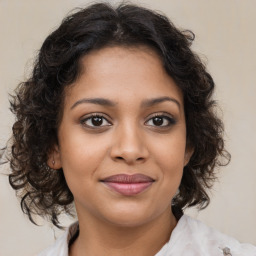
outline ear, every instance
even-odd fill
[[[184,158],[184,167],[189,163],[190,159],[194,152],[194,148],[190,146],[187,145],[186,148]]]
[[[52,169],[55,169],[56,170],[61,168],[62,167],[60,153],[59,146],[55,144],[51,150],[48,155],[47,165]]]

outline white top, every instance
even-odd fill
[[[221,233],[207,226],[201,222],[183,214],[171,235],[169,242],[165,244],[155,256],[226,256],[256,256],[256,247],[250,244],[241,244],[235,239]],[[45,250],[36,256],[68,256],[68,243],[78,229],[78,223],[74,223],[51,247]]]

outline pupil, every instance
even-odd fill
[[[153,120],[154,125],[155,125],[159,126],[163,124],[163,118],[161,117],[155,117]]]
[[[102,117],[93,117],[92,120],[92,124],[95,126],[100,126],[101,125],[103,121]]]

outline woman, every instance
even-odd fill
[[[228,163],[229,155],[224,149],[222,121],[215,115],[214,104],[212,97],[214,82],[199,59],[189,48],[194,36],[190,31],[178,31],[166,17],[137,6],[124,5],[114,8],[106,4],[96,4],[68,16],[57,30],[47,37],[39,53],[31,78],[19,86],[12,102],[12,109],[17,118],[13,128],[13,142],[10,160],[12,172],[9,177],[11,186],[20,192],[22,209],[32,221],[35,214],[49,218],[54,225],[59,226],[58,216],[61,212],[72,213],[72,203],[75,203],[78,220],[53,246],[39,255],[234,255],[256,255],[256,248],[251,245],[241,244],[236,240],[209,228],[183,214],[183,208],[196,205],[203,210],[209,203],[207,192],[215,178],[216,167]]]

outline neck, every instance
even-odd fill
[[[73,244],[70,249],[70,256],[77,256],[86,255],[88,256],[113,255],[111,256],[122,255],[128,256],[133,255],[155,255],[169,239],[172,231],[176,225],[177,222],[169,207],[164,213],[148,223],[137,226],[130,227],[117,225],[98,219],[94,216],[83,216],[83,218],[78,214],[80,234]]]

